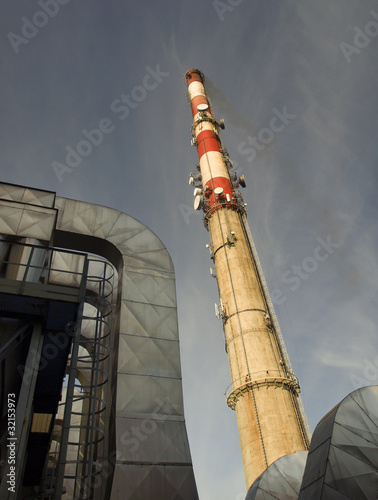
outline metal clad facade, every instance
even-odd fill
[[[144,225],[131,217],[112,209],[57,197],[56,205],[59,209],[57,230],[100,238],[115,246],[122,257],[122,282],[119,312],[119,344],[117,356],[115,419],[115,451],[114,476],[110,496],[112,500],[146,498],[150,500],[177,498],[194,500],[198,498],[194,477],[184,417],[178,334],[174,269],[169,254],[160,240]]]
[[[378,485],[378,385],[360,388],[351,393],[328,413],[319,423],[314,432],[303,477],[300,493],[298,499],[303,500],[311,499],[322,500],[334,499],[373,500],[377,499]]]
[[[77,497],[74,492],[82,477],[89,477],[88,488],[80,498],[105,499],[198,500],[184,417],[174,268],[168,252],[159,238],[140,222],[119,211],[97,205],[56,197],[55,193],[19,186],[0,183],[0,252],[3,268],[2,286],[7,286],[7,294],[14,292],[9,283],[15,283],[16,290],[11,298],[12,313],[20,314],[23,296],[16,295],[21,288],[23,293],[47,291],[41,300],[52,300],[51,310],[46,306],[41,317],[43,333],[50,328],[58,330],[81,321],[76,315],[66,319],[60,308],[65,304],[76,313],[82,303],[83,315],[75,374],[84,390],[76,392],[76,398],[89,393],[95,378],[99,382],[91,396],[96,402],[93,439],[83,440],[90,398],[84,399],[80,409],[75,401],[72,409],[84,415],[70,414],[68,422],[68,446],[63,459],[56,468],[67,491],[67,499]],[[88,475],[78,463],[86,447],[97,447]],[[34,434],[41,434],[49,421],[44,410],[37,410],[32,427]],[[62,429],[63,408],[60,408],[52,437],[59,454],[58,429]],[[15,356],[7,358],[7,366],[20,364]],[[88,293],[88,301],[81,303],[80,289]],[[97,334],[107,341],[96,344],[92,341]],[[3,301],[6,315],[10,299],[6,296]],[[104,257],[95,259],[88,262],[88,253]],[[54,497],[60,498],[59,487],[55,485]],[[71,362],[62,364],[62,381],[64,368]],[[44,382],[57,379],[41,377]],[[114,282],[110,279],[114,274],[118,276]],[[34,483],[22,485],[31,488]],[[62,324],[51,321],[61,319]],[[50,420],[55,410],[49,413]],[[23,453],[24,464],[27,453]]]

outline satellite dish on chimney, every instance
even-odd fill
[[[194,200],[194,209],[196,210],[200,210],[202,208],[203,204],[203,197],[199,195],[197,195]]]
[[[215,308],[215,314],[217,318],[218,319],[219,319],[221,315],[220,314],[219,308],[217,304],[216,303],[214,304]]]
[[[222,187],[218,187],[214,189],[214,191],[215,195],[219,196],[220,195],[223,193],[223,189]]]
[[[207,111],[209,107],[208,104],[204,103],[197,105],[197,108],[198,112],[203,112]]]

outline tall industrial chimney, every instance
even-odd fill
[[[204,76],[198,69],[192,69],[185,74],[193,116],[192,144],[197,146],[199,158],[198,172],[191,175],[190,182],[194,187],[195,209],[203,209],[205,225],[210,234],[210,253],[214,263],[221,305],[216,307],[217,314],[222,318],[232,383],[227,394],[227,405],[236,411],[247,488],[273,462],[280,457],[309,447],[309,433],[299,394],[299,385],[290,364],[250,231],[247,223],[245,206],[238,190],[239,185],[245,186],[244,176],[237,177],[232,170],[232,164],[220,137],[220,128],[224,128],[224,123],[216,121],[204,84]]]

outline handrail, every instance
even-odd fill
[[[299,388],[299,384],[297,379],[294,374],[289,374],[289,377],[280,370],[260,370],[234,380],[225,390],[224,394],[227,399],[230,394],[234,391],[247,384],[252,384],[257,381],[264,380],[273,380],[277,379],[282,380],[287,380],[291,382],[295,386]]]
[[[68,286],[76,288],[80,288],[85,280],[85,265],[87,258],[87,254],[79,252],[56,249],[39,245],[34,245],[17,241],[9,241],[10,249],[10,255],[0,261],[0,278],[10,279],[21,283],[23,288],[28,287],[27,283],[34,282],[39,282],[43,284],[52,284],[58,286]],[[77,262],[82,261],[80,270],[73,270],[57,266],[54,262],[54,257],[60,253],[66,255],[77,257]],[[28,254],[24,256],[24,262],[20,259],[16,260],[11,251],[19,248],[25,248]],[[67,276],[67,280],[57,280],[57,273]],[[29,277],[34,270],[35,277]],[[43,260],[42,265],[39,261]]]

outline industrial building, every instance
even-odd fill
[[[7,499],[177,499],[198,499],[186,431],[183,408],[174,271],[170,257],[162,242],[146,226],[124,213],[105,207],[58,197],[53,192],[3,183],[0,187],[0,304],[1,472],[0,499]]]

